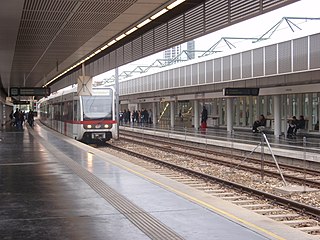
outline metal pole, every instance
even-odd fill
[[[261,143],[260,141],[261,149],[261,182],[265,181],[264,180],[264,139],[263,134],[265,133],[262,133],[261,136]]]
[[[280,168],[278,163],[273,152],[265,134],[266,133],[262,133],[265,141],[266,141],[268,147],[274,160],[280,175],[285,186],[287,186],[287,182],[285,180]]]
[[[119,139],[119,80],[118,67],[116,67],[115,70],[115,119],[117,123],[116,126],[116,139]]]

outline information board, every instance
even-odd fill
[[[226,96],[258,96],[259,94],[259,88],[226,88],[224,89],[223,90],[223,95]]]
[[[10,96],[46,96],[50,95],[50,88],[21,88],[13,87],[11,88],[10,89]]]

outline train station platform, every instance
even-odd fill
[[[209,128],[196,130],[192,128],[188,128],[176,127],[172,128],[167,126],[141,125],[134,125],[124,125],[120,126],[120,129],[127,131],[135,132],[142,135],[154,135],[167,138],[168,139],[173,139],[221,147],[227,149],[242,150],[250,152],[254,150],[258,155],[261,151],[260,145],[263,138],[264,154],[271,154],[265,139],[261,133],[254,133],[249,129],[235,129],[232,134],[228,133],[224,128]],[[297,134],[294,138],[285,138],[284,136],[280,136],[280,138],[275,138],[273,134],[267,130],[264,133],[267,140],[274,155],[282,160],[289,157],[295,160],[295,164],[300,165],[304,165],[304,160],[307,160],[307,166],[312,168],[315,167],[320,169],[320,135],[311,133],[299,132]],[[292,161],[283,163],[292,163]]]
[[[61,135],[37,124],[33,129],[28,128],[21,131],[11,130],[0,130],[0,216],[0,239],[150,239],[252,239],[317,239],[300,231],[219,199],[157,174],[127,162],[119,158]]]

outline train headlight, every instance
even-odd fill
[[[109,126],[110,125],[106,124],[105,123],[104,128],[109,128]]]
[[[87,125],[87,128],[90,129],[92,128],[92,125]]]

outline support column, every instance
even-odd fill
[[[249,102],[248,117],[248,122],[249,126],[252,126],[253,124],[253,119],[256,119],[254,118],[253,117],[253,98],[251,95],[249,98]]]
[[[303,94],[297,94],[297,109],[298,107],[296,116],[298,120],[300,115],[304,115],[303,110],[304,99],[303,98]]]
[[[243,97],[243,103],[242,107],[243,111],[242,120],[242,126],[246,127],[245,126],[247,125],[247,102],[246,97]]]
[[[200,125],[199,121],[200,117],[199,112],[199,104],[198,100],[194,100],[194,129],[198,130],[198,129]]]
[[[288,114],[287,95],[283,95],[282,98],[283,114],[282,113],[283,119],[282,126],[282,130],[284,133],[286,139],[287,136],[287,127],[288,129],[287,118]]]
[[[288,110],[287,112],[287,116],[292,117],[293,115],[293,95],[291,94],[289,95],[288,96],[288,106],[290,106],[286,109]]]
[[[217,118],[218,114],[218,107],[217,100],[219,99],[213,99],[212,110],[212,114],[214,118],[213,123],[214,121],[214,126],[219,126],[219,119]]]
[[[170,124],[171,128],[174,128],[175,124],[175,113],[174,109],[175,111],[175,106],[174,102],[170,102]]]
[[[153,113],[152,118],[153,125],[156,125],[157,123],[157,106],[156,108],[157,103],[155,102],[153,102],[152,105],[152,115]]]
[[[230,98],[225,99],[227,100],[227,107],[226,105],[227,111],[226,117],[227,119],[227,131],[228,133],[232,133],[233,127],[233,100],[234,99]]]
[[[264,98],[263,110],[263,114],[266,116],[268,115],[268,96],[264,96],[263,98]]]
[[[312,130],[313,123],[312,114],[313,116],[312,110],[313,112],[313,94],[309,93],[308,95],[306,93],[305,97],[307,95],[308,97],[308,102],[307,109],[308,107],[307,111],[308,113],[307,117],[308,121],[308,125],[307,129],[308,131]]]
[[[236,117],[235,122],[236,126],[240,126],[240,99],[238,96],[236,104]]]
[[[276,95],[273,97],[274,113],[274,136],[277,138],[279,138],[281,134],[281,97],[280,95]]]
[[[316,121],[320,121],[320,101],[319,103],[320,98],[320,94],[319,92],[317,98],[318,96],[318,112]],[[319,128],[319,133],[320,131],[320,126]]]
[[[219,126],[223,124],[223,120],[222,107],[222,99],[220,99],[222,98],[218,99],[219,104],[218,107],[218,117],[219,115],[218,124]]]

